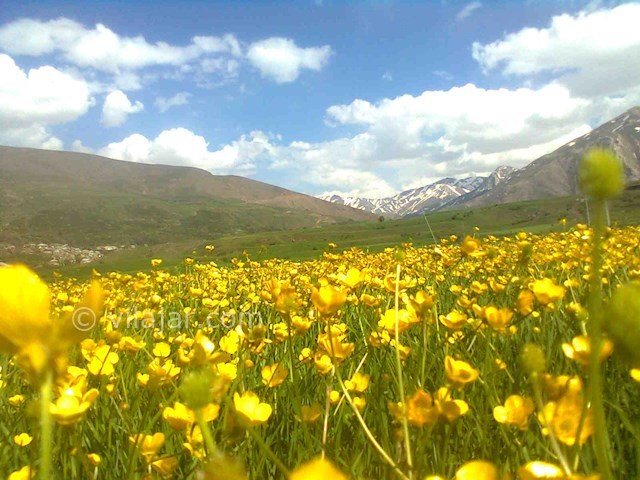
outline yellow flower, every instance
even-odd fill
[[[353,374],[351,379],[345,381],[345,385],[348,390],[353,391],[360,393],[366,391],[369,385],[370,377],[368,374],[364,374],[357,372]]]
[[[630,375],[634,381],[635,380],[636,382],[640,382],[640,369],[636,368],[633,369],[631,369],[630,374]]]
[[[469,364],[463,361],[456,360],[449,356],[445,356],[445,372],[453,387],[461,387],[468,383],[475,381],[478,377],[480,372]]]
[[[160,342],[156,344],[155,345],[152,351],[154,356],[162,358],[164,358],[168,357],[171,353],[171,348],[169,344],[165,342]]]
[[[363,410],[366,406],[366,399],[363,397],[354,396],[352,400],[355,407],[361,412],[363,411]]]
[[[24,466],[20,470],[12,472],[7,478],[7,480],[29,480],[35,477],[35,471],[31,470],[31,466]]]
[[[322,413],[322,411],[319,404],[315,403],[311,405],[305,405],[301,406],[302,421],[306,423],[313,423],[317,421]]]
[[[492,463],[482,460],[475,460],[464,464],[463,466],[456,471],[455,480],[498,480],[498,470]]]
[[[461,249],[464,255],[468,255],[468,256],[476,254],[481,245],[479,240],[470,236],[466,236],[461,244]]]
[[[345,474],[332,464],[329,460],[319,458],[305,463],[294,470],[289,476],[289,480],[325,480],[329,479],[334,480],[347,480],[348,478]]]
[[[141,455],[144,459],[147,465],[151,464],[154,460],[158,452],[165,442],[165,434],[159,432],[152,435],[138,434],[129,437],[130,442],[136,445]]]
[[[498,308],[491,306],[485,308],[484,314],[488,324],[493,329],[499,331],[504,330],[509,324],[513,316],[513,312],[509,309],[505,308],[496,309]]]
[[[438,418],[438,409],[434,406],[432,396],[428,393],[418,389],[413,396],[407,398],[406,414],[408,422],[413,425],[420,426],[433,424]]]
[[[454,310],[445,315],[439,315],[440,322],[448,328],[452,330],[458,330],[464,327],[467,323],[467,317],[464,313]]]
[[[84,355],[90,363],[86,366],[90,373],[95,376],[111,376],[115,370],[114,366],[119,360],[118,354],[114,351],[112,351],[112,347],[108,345],[101,345]]]
[[[161,477],[167,477],[171,476],[173,472],[179,465],[179,461],[177,457],[165,457],[154,461],[150,463],[151,468],[160,474]]]
[[[87,459],[90,464],[96,467],[100,465],[102,460],[100,456],[101,455],[99,455],[95,453],[90,453],[87,455]]]
[[[530,290],[526,289],[521,291],[518,296],[517,303],[517,309],[520,314],[524,316],[530,315],[533,311],[533,305],[535,298],[534,293]]]
[[[17,407],[23,404],[25,400],[25,396],[20,394],[18,394],[9,398],[8,401],[9,404],[14,407]]]
[[[319,314],[326,316],[334,315],[345,302],[347,297],[346,292],[338,290],[329,285],[325,285],[318,289],[314,287],[312,290],[311,299]]]
[[[275,364],[268,366],[263,367],[261,371],[262,380],[263,384],[270,388],[276,387],[280,385],[284,382],[287,377],[289,373],[287,369],[280,363],[275,363]]]
[[[410,308],[414,311],[416,315],[422,319],[428,318],[435,303],[434,297],[423,290],[419,290],[413,297],[408,299],[408,303]]]
[[[458,418],[467,414],[469,410],[468,404],[462,400],[454,399],[451,398],[450,390],[445,387],[441,387],[437,392],[434,399],[434,404],[438,411],[439,416],[448,422],[452,422],[458,419]]]
[[[315,352],[313,359],[315,368],[323,375],[325,375],[332,371],[333,368],[333,364],[330,356],[322,352]]]
[[[266,403],[261,403],[259,397],[254,393],[250,391],[246,391],[241,396],[238,392],[234,393],[234,406],[242,421],[248,426],[252,426],[259,425],[266,422],[272,414],[272,407]]]
[[[29,445],[32,441],[33,437],[26,433],[20,433],[22,434],[15,435],[13,438],[14,443],[19,446],[22,447]]]
[[[593,415],[590,407],[587,407],[586,415],[582,427],[580,424],[585,403],[580,391],[576,388],[570,388],[567,392],[557,400],[547,403],[542,411],[538,413],[538,417],[543,427],[543,433],[548,434],[550,429],[559,441],[567,445],[572,446],[578,441],[581,445],[585,443],[592,434],[594,430]],[[580,432],[580,437],[576,438],[579,430]]]
[[[161,265],[163,261],[162,259],[152,259],[151,262],[152,267],[157,267]]]
[[[408,329],[419,321],[413,310],[399,309],[397,318],[398,326],[398,332],[401,333]],[[388,309],[378,322],[378,326],[384,329],[391,334],[395,334],[396,322],[396,314],[395,309]]]
[[[193,425],[196,421],[196,417],[195,412],[180,402],[174,402],[174,407],[165,407],[162,415],[165,420],[174,430],[185,430]],[[219,405],[210,403],[202,409],[203,417],[205,422],[209,422],[215,420],[218,416],[220,408]]]
[[[46,284],[33,272],[24,265],[10,265],[0,267],[0,335],[0,351],[17,355],[18,363],[30,374],[37,377],[48,367],[60,371],[65,368],[67,350],[86,336],[100,317],[104,298],[99,284],[93,283],[78,308],[63,312],[61,317],[54,319],[50,317],[50,291]]]
[[[503,406],[496,406],[493,411],[494,418],[497,422],[516,426],[522,430],[528,429],[529,417],[533,412],[534,408],[533,402],[530,398],[517,395],[512,395],[508,397]]]
[[[562,348],[564,355],[568,358],[576,361],[582,365],[587,366],[590,364],[591,358],[591,339],[587,336],[581,335],[573,338],[571,343],[563,343]],[[599,357],[600,362],[610,356],[613,350],[613,344],[609,339],[604,339]]]
[[[51,415],[58,424],[67,426],[75,423],[82,419],[87,410],[90,408],[99,394],[98,389],[91,389],[79,398],[71,388],[57,399],[55,403],[51,403],[49,409]]]
[[[356,288],[360,284],[365,280],[366,275],[358,269],[353,267],[348,270],[346,274],[337,274],[338,281],[348,287],[352,289]]]
[[[518,470],[518,474],[522,480],[561,480],[565,479],[565,474],[561,468],[551,463],[539,461],[532,461],[523,466]]]
[[[530,287],[538,301],[543,305],[547,305],[563,298],[565,292],[565,288],[554,283],[554,281],[548,278],[543,278],[543,279],[534,281]]]

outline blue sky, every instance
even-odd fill
[[[92,152],[129,161],[197,166],[218,174],[238,174],[315,195],[329,192],[381,198],[443,177],[487,173],[502,164],[521,166],[640,102],[640,3],[542,1],[324,2],[291,2],[3,2],[0,23],[0,144]]]

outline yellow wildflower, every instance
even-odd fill
[[[463,361],[456,360],[449,356],[445,356],[445,372],[449,381],[451,382],[452,386],[459,388],[468,383],[475,381],[478,377],[480,372],[469,364]]]
[[[260,425],[268,420],[272,413],[272,407],[266,403],[261,403],[259,398],[255,393],[248,391],[241,395],[236,392],[233,399],[235,409],[238,414],[245,425],[250,426]]]
[[[498,406],[494,408],[493,413],[494,418],[497,422],[517,426],[520,430],[525,430],[528,428],[529,420],[529,416],[533,413],[534,407],[533,401],[530,398],[517,395],[512,395],[508,397],[503,406]]]
[[[262,380],[263,384],[270,388],[276,387],[280,385],[284,382],[287,377],[289,373],[287,369],[280,363],[275,363],[275,364],[263,367],[261,371]]]
[[[335,480],[346,480],[349,478],[327,459],[319,458],[308,462],[296,468],[289,476],[289,480],[324,480],[328,479]]]
[[[463,466],[456,471],[455,480],[499,480],[498,471],[496,467],[492,463],[482,460],[475,460],[464,464]]]
[[[311,299],[317,310],[320,315],[327,316],[334,315],[345,302],[347,297],[346,292],[338,290],[330,285],[324,285],[319,289],[314,287],[312,290]]]

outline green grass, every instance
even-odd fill
[[[563,229],[558,220],[566,218],[569,225],[587,222],[586,208],[583,201],[575,197],[564,197],[551,199],[528,201],[463,210],[443,211],[406,219],[341,224],[308,228],[223,236],[216,238],[186,239],[155,245],[123,250],[108,255],[101,261],[92,265],[63,267],[57,270],[66,275],[86,278],[94,268],[100,272],[115,271],[131,272],[150,269],[149,258],[163,258],[165,266],[178,266],[188,255],[225,264],[235,257],[242,257],[246,251],[252,259],[282,258],[299,261],[319,258],[331,242],[337,243],[339,251],[355,247],[375,253],[410,241],[416,245],[424,245],[452,235],[462,236],[474,233],[474,227],[478,227],[481,235],[509,235],[522,230],[540,234]],[[611,218],[621,225],[640,224],[640,191],[628,191],[610,206]],[[40,274],[50,278],[52,269],[39,261],[36,265]],[[215,251],[209,255],[204,248],[208,244],[215,244]],[[21,260],[29,262],[29,258],[17,258],[9,260]]]

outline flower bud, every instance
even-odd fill
[[[587,152],[580,164],[578,170],[578,178],[580,187],[585,194],[596,199],[606,200],[618,196],[624,188],[624,175],[622,163],[612,151],[601,148],[594,148]]]
[[[633,367],[640,367],[640,284],[629,283],[618,288],[613,295],[604,315],[604,327],[615,344],[615,350],[619,355],[630,363]]]
[[[191,372],[182,382],[180,389],[181,396],[188,407],[194,410],[198,410],[204,407],[212,401],[212,386],[215,374],[210,369],[203,369],[197,371]]]
[[[544,353],[540,347],[531,343],[524,344],[521,354],[521,362],[526,371],[531,375],[543,373],[546,368],[546,362]]]

